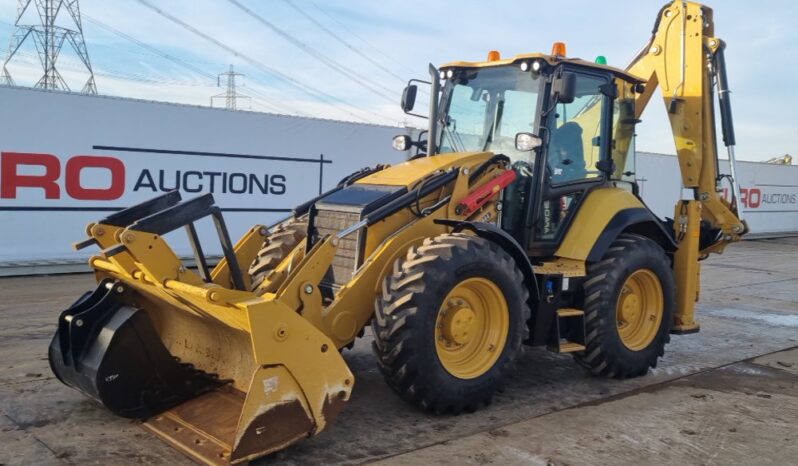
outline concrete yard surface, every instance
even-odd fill
[[[443,465],[489,465],[660,464],[795,464],[798,453],[798,348],[769,355],[792,369],[764,367],[759,359],[736,363],[572,408],[556,412],[392,457],[379,463],[386,465],[438,464]]]
[[[673,337],[659,366],[644,377],[622,381],[593,378],[567,356],[528,348],[518,361],[517,375],[491,405],[473,414],[455,416],[426,414],[400,400],[384,383],[371,353],[369,332],[344,356],[356,376],[353,398],[335,422],[321,434],[254,463],[262,465],[359,464],[377,461],[389,464],[533,464],[574,465],[617,464],[798,464],[798,237],[741,242],[730,246],[725,254],[702,261],[702,292],[698,311],[701,333]],[[23,464],[52,465],[69,464],[192,464],[188,459],[142,429],[136,422],[115,417],[76,391],[59,383],[48,368],[47,349],[59,313],[95,284],[91,274],[42,277],[0,278],[0,465]]]

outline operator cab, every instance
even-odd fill
[[[504,191],[501,226],[525,246],[530,255],[544,257],[553,255],[585,194],[593,188],[611,183],[637,193],[634,175],[634,156],[635,94],[640,91],[641,80],[621,70],[607,66],[602,56],[594,62],[565,57],[565,45],[556,42],[551,55],[525,54],[502,60],[497,52],[491,51],[486,62],[455,62],[444,65],[432,77],[432,90],[440,89],[438,101],[430,104],[433,115],[432,136],[425,142],[410,142],[429,154],[489,151],[507,156],[518,177],[516,182]],[[412,110],[416,88],[411,84],[405,91],[402,104],[406,113]]]

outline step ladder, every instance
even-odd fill
[[[585,332],[584,311],[579,309],[571,308],[561,308],[556,311],[557,316],[555,332],[552,333],[554,340],[548,346],[548,350],[559,353],[569,353],[583,351],[586,349],[585,342]]]

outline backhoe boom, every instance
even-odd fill
[[[630,72],[646,80],[646,85],[636,97],[635,115],[639,119],[656,89],[661,91],[668,113],[678,157],[683,187],[694,190],[694,198],[677,202],[674,215],[674,228],[679,247],[674,256],[674,268],[677,284],[677,307],[675,315],[674,330],[679,333],[696,332],[699,327],[694,318],[694,307],[698,297],[700,270],[699,260],[712,252],[721,253],[727,244],[738,240],[748,230],[743,220],[734,149],[735,142],[724,57],[725,43],[715,36],[712,10],[702,4],[677,0],[663,7],[656,21],[651,39],[626,69]],[[720,184],[724,176],[719,174],[714,107],[714,88],[718,89],[724,143],[728,150],[733,198],[732,204],[722,197]]]
[[[732,176],[736,175],[734,148],[735,143],[723,55],[725,46],[722,40],[714,36],[714,27],[711,9],[698,3],[674,1],[660,11],[651,39],[625,70],[646,80],[644,88],[636,97],[636,118],[640,118],[656,89],[661,91],[669,116],[684,186],[695,191],[695,200],[702,202],[702,219],[708,221],[711,227],[722,230],[723,235],[701,252],[721,252],[727,243],[737,240],[746,230],[742,217],[737,179],[733,178],[734,204],[727,202],[721,195],[716,137],[714,107],[714,87],[718,86],[724,142],[729,151]]]

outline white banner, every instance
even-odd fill
[[[407,155],[392,150],[391,138],[406,131],[402,128],[204,108],[181,105],[0,87],[0,262],[83,261],[95,251],[73,252],[69,244],[85,238],[85,225],[116,211],[177,188],[185,199],[211,192],[222,210],[233,242],[254,224],[268,224],[288,215],[292,208],[336,184],[343,177],[363,167],[403,161]],[[197,224],[206,255],[222,253],[211,220],[206,218]],[[170,244],[179,255],[190,255],[191,249],[183,230],[168,235]]]
[[[744,217],[747,222],[752,235],[766,235],[798,232],[798,166],[792,166],[738,161],[738,173]],[[641,195],[648,206],[660,217],[673,217],[676,200],[680,199],[682,192],[678,161],[675,156],[647,153],[638,153],[636,176]],[[730,170],[728,160],[720,160],[720,173],[729,174]],[[731,199],[729,183],[724,180],[721,185],[727,199]]]
[[[94,250],[72,251],[69,244],[85,238],[84,227],[113,212],[177,188],[185,199],[211,192],[223,211],[233,242],[254,224],[269,224],[287,215],[293,207],[334,186],[343,177],[363,167],[403,161],[407,155],[391,149],[391,136],[407,132],[402,128],[224,110],[134,100],[0,87],[0,269],[22,264],[83,262]],[[739,162],[739,169],[745,215],[753,234],[774,234],[798,231],[798,167]],[[681,197],[681,185],[676,156],[638,153],[636,174],[643,198],[659,217],[672,217],[675,201]],[[205,254],[216,255],[222,253],[210,219],[197,222]],[[192,254],[183,230],[167,235],[170,244],[180,256]],[[721,161],[721,172],[729,173],[727,162]]]

